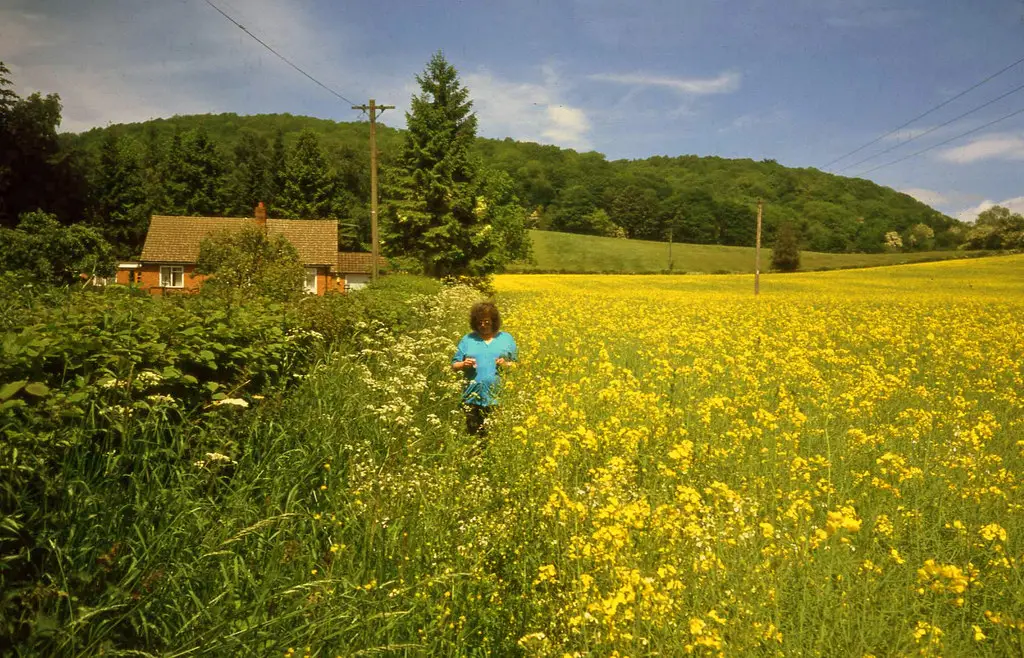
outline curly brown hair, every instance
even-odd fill
[[[491,302],[480,302],[473,305],[470,311],[470,327],[475,331],[479,331],[482,325],[482,320],[490,318],[492,331],[496,333],[500,330],[501,324],[500,312],[495,304]]]

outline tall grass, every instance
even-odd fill
[[[889,274],[872,271],[779,277],[756,305],[749,303],[749,277],[499,277],[505,326],[520,342],[522,365],[507,376],[503,407],[486,442],[463,434],[457,378],[447,366],[475,293],[459,287],[415,300],[416,319],[396,335],[379,325],[364,325],[354,350],[325,357],[296,388],[248,409],[225,407],[172,426],[127,427],[123,442],[101,436],[101,450],[78,452],[66,468],[80,474],[51,542],[62,558],[38,593],[47,600],[43,631],[17,649],[22,655],[345,655],[1008,655],[1021,652],[1024,628],[1019,474],[1024,465],[1019,258],[914,266],[898,277],[895,299]]]
[[[667,242],[646,241],[532,230],[533,262],[512,264],[509,272],[653,273],[669,271],[669,246]],[[672,247],[672,271],[678,273],[753,273],[755,266],[754,247],[747,247],[675,243]],[[900,253],[850,254],[801,252],[801,265],[803,270],[854,268],[890,265],[980,256],[988,252],[965,252],[956,250]],[[761,271],[768,271],[770,260],[770,246],[764,246],[761,255]]]

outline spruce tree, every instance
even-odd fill
[[[140,252],[149,217],[149,212],[141,170],[133,141],[109,130],[102,145],[93,189],[95,197],[95,220],[114,249],[117,256],[123,258],[135,256]]]
[[[183,215],[217,215],[223,210],[223,202],[221,197],[224,166],[220,153],[204,128],[200,127],[187,133],[182,137],[176,134],[173,139],[165,166],[165,187],[171,212]]]
[[[799,237],[794,226],[788,221],[780,225],[775,238],[771,255],[771,266],[773,270],[785,272],[794,272],[800,268]]]
[[[320,144],[319,136],[309,128],[301,133],[295,146],[289,155],[281,194],[276,204],[281,216],[290,218],[309,219],[322,219],[334,216],[335,174],[330,168]]]
[[[422,93],[411,98],[411,111],[406,113],[407,128],[402,158],[396,172],[398,176],[397,199],[387,209],[384,229],[386,253],[408,257],[418,262],[426,274],[436,276],[460,274],[481,275],[494,270],[494,263],[487,257],[494,250],[496,237],[482,212],[477,212],[478,165],[469,155],[476,136],[477,122],[467,88],[461,85],[456,69],[438,52],[432,57],[423,73],[416,78]]]
[[[234,166],[229,175],[228,188],[229,201],[228,210],[233,214],[244,217],[250,216],[259,202],[269,202],[270,180],[270,157],[267,151],[268,147],[267,138],[250,130],[243,130],[234,149]]]
[[[279,128],[275,134],[267,172],[268,196],[267,200],[268,213],[272,212],[274,216],[278,216],[277,207],[278,201],[284,188],[284,183],[287,166],[287,152],[284,141],[283,131]]]

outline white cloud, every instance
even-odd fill
[[[147,3],[144,10],[130,0],[108,0],[97,5],[59,0],[41,6],[22,1],[23,9],[16,8],[0,10],[0,42],[4,43],[18,93],[37,91],[60,93],[63,106],[62,130],[79,131],[97,126],[184,114],[243,110],[257,106],[256,112],[303,111],[302,103],[331,98],[204,3]],[[329,86],[341,84],[342,93],[348,92],[344,82],[331,79],[331,69],[323,63],[337,54],[339,34],[326,35],[296,1],[248,0],[244,3],[216,3],[248,29]]]
[[[964,164],[991,159],[1009,159],[1013,160],[1024,159],[1024,136],[1009,134],[991,134],[979,138],[966,145],[944,150],[938,153],[937,157],[943,161]]]
[[[975,206],[963,209],[954,215],[962,221],[969,222],[973,222],[980,213],[996,205],[1005,207],[1015,213],[1020,213],[1024,214],[1024,196],[1021,196],[997,202],[989,200],[985,200]]]
[[[602,73],[589,75],[587,79],[643,87],[662,87],[667,88],[690,95],[703,95],[735,92],[739,87],[741,77],[739,73],[729,71],[712,78],[678,78],[650,75],[641,73],[623,74]]]
[[[546,66],[541,69],[542,82],[520,82],[505,80],[484,69],[462,76],[470,92],[482,131],[490,136],[499,137],[509,136],[519,140],[549,143],[580,150],[592,149],[588,136],[591,126],[586,110],[571,105],[562,98],[563,86],[553,68]]]
[[[586,142],[585,137],[590,128],[590,123],[584,111],[578,108],[562,106],[548,106],[547,113],[549,124],[542,134],[557,143],[572,143],[581,144]]]
[[[912,197],[930,206],[938,206],[949,202],[950,198],[942,193],[936,191],[923,188],[906,188],[899,191]]]

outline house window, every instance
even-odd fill
[[[305,268],[305,272],[304,291],[313,294],[317,294],[318,290],[317,285],[317,268]]]
[[[354,290],[358,290],[366,287],[370,281],[370,274],[358,274],[350,273],[345,275],[346,281],[345,288],[346,292]]]
[[[160,287],[171,288],[184,288],[183,273],[183,266],[160,266]]]

